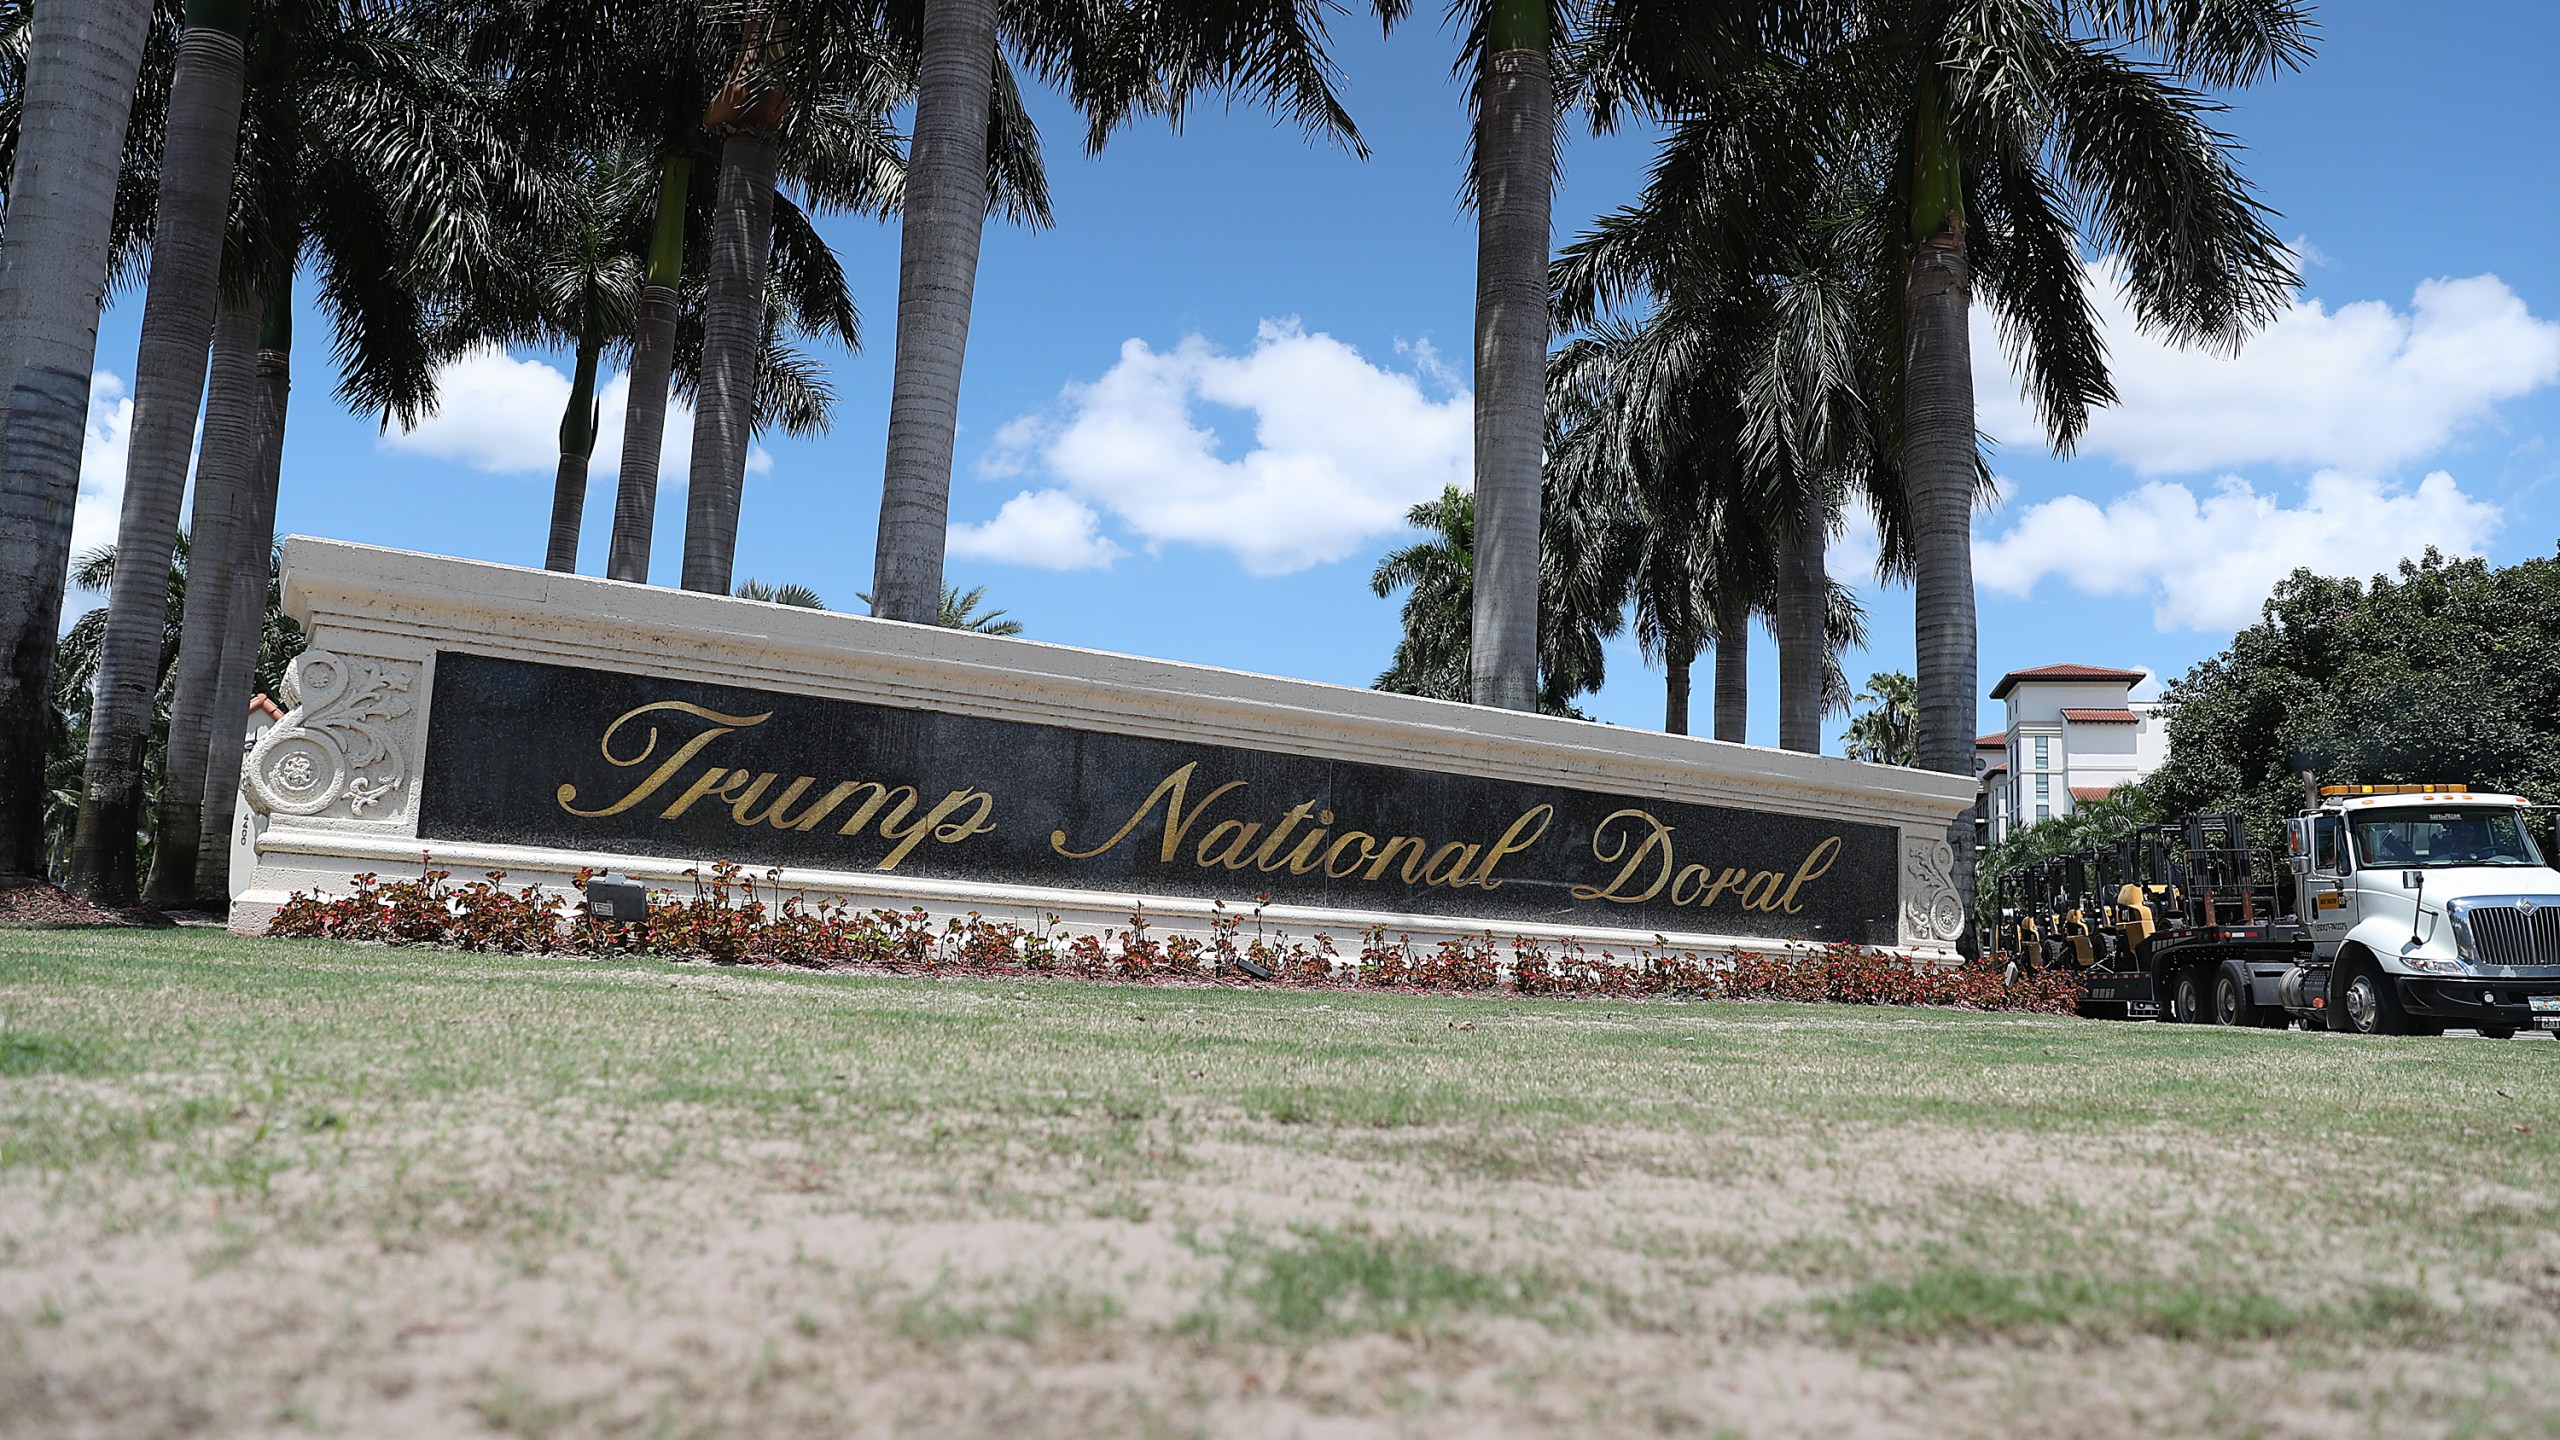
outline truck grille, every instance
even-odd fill
[[[2560,965],[2560,904],[2542,904],[2527,912],[2513,905],[2468,908],[2465,917],[2470,928],[2474,951],[2480,963],[2498,966]]]

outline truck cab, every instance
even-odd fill
[[[2560,1030],[2560,879],[2525,825],[2531,803],[2517,796],[2470,793],[2465,786],[2326,786],[2316,809],[2288,823],[2288,850],[2299,925],[2308,945],[2300,966],[2285,977],[2282,1002],[2289,1011],[2322,1013],[2331,1029],[2384,1034],[2438,1033],[2451,1026],[2504,1036],[2527,1027]]]

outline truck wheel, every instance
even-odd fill
[[[2332,1025],[2352,1033],[2372,1035],[2401,1035],[2417,1033],[2409,1016],[2402,1009],[2393,986],[2372,961],[2360,958],[2349,961],[2343,957],[2331,980],[2339,995],[2331,1001]]]
[[[2220,1025],[2238,1027],[2255,1027],[2261,1023],[2247,971],[2235,961],[2225,961],[2214,976],[2212,1022]]]
[[[2174,1023],[2193,1024],[2211,1023],[2212,1019],[2204,976],[2198,968],[2187,968],[2179,971],[2171,979],[2169,1014]]]
[[[2501,1040],[2513,1038],[2516,1032],[2515,1027],[2501,1026],[2483,1026],[2475,1028],[2477,1033],[2484,1038]]]

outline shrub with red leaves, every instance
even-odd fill
[[[1208,938],[1156,935],[1143,912],[1132,913],[1126,930],[1067,935],[1053,914],[1039,931],[972,913],[936,925],[924,909],[867,911],[782,893],[779,870],[756,877],[725,861],[693,874],[693,895],[651,894],[645,921],[629,925],[596,921],[586,908],[528,886],[509,890],[500,871],[458,887],[428,859],[416,880],[385,883],[374,873],[357,875],[349,895],[334,899],[296,892],[277,910],[269,934],[516,953],[564,952],[592,956],[648,952],[728,963],[982,974],[1065,974],[1136,981],[1193,980],[1240,975],[1237,959],[1247,956],[1285,983],[1469,991],[1509,986],[1520,995],[1719,999],[2070,1012],[2077,989],[2066,972],[2034,971],[2013,982],[1992,962],[1935,965],[1856,945],[1709,954],[1674,950],[1663,937],[1626,955],[1526,937],[1512,939],[1507,971],[1492,934],[1451,937],[1419,952],[1410,936],[1372,927],[1347,968],[1327,934],[1302,942],[1263,928],[1264,895],[1253,906],[1254,937],[1242,937],[1242,915],[1215,905]]]

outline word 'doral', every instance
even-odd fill
[[[1828,872],[1836,862],[1843,844],[1838,836],[1827,837],[1814,846],[1792,872],[1676,862],[1672,827],[1643,809],[1623,808],[1603,818],[1593,830],[1592,853],[1602,864],[1619,867],[1605,885],[1575,885],[1571,892],[1577,900],[1600,900],[1639,905],[1661,899],[1680,906],[1708,909],[1730,894],[1745,909],[1768,913],[1799,913],[1803,908],[1798,896],[1804,886]]]
[[[646,764],[659,748],[659,728],[651,723],[636,755],[617,755],[615,737],[631,721],[657,714],[678,714],[708,721],[710,726],[675,748],[620,798],[599,807],[578,808],[576,785],[559,785],[555,798],[562,811],[584,818],[602,818],[633,811],[664,796],[671,797],[656,818],[677,821],[701,803],[727,810],[733,823],[744,828],[765,824],[777,830],[808,832],[842,816],[834,833],[852,838],[868,830],[892,844],[875,869],[892,871],[927,838],[950,845],[993,830],[994,797],[986,791],[956,788],[918,815],[922,798],[916,787],[868,781],[843,781],[814,796],[817,777],[797,776],[776,790],[779,775],[712,763],[697,771],[689,784],[670,789],[680,773],[716,740],[770,720],[772,713],[735,717],[681,701],[661,701],[637,707],[616,718],[604,731],[599,746],[606,761],[625,770]]]

